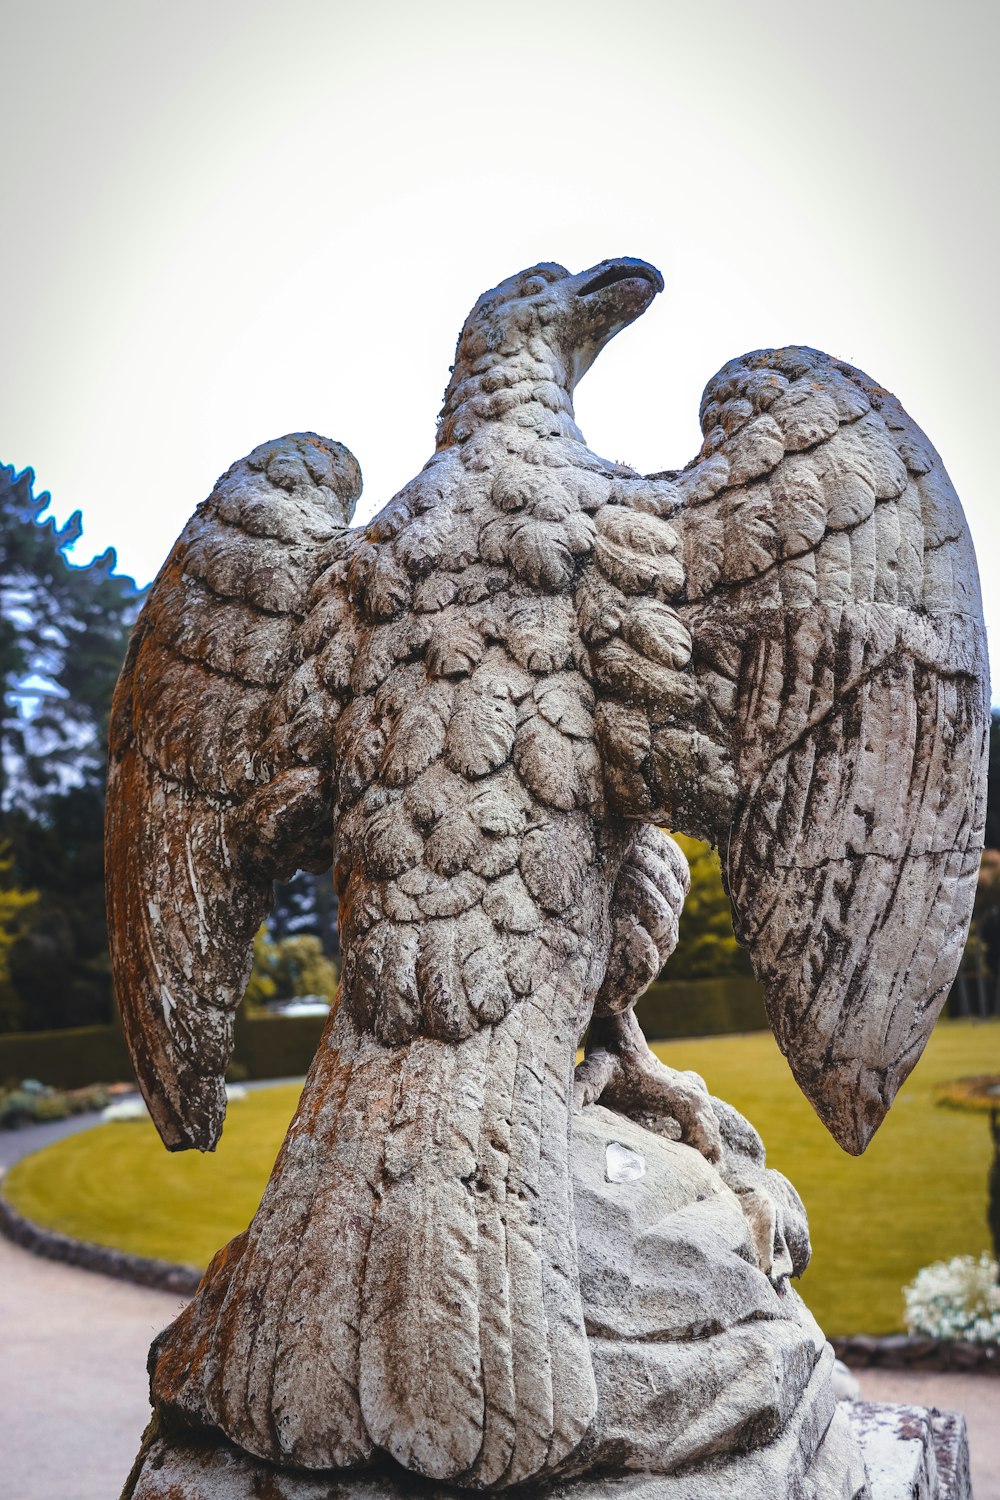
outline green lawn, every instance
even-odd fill
[[[988,1249],[985,1209],[989,1148],[986,1116],[934,1105],[935,1085],[966,1074],[1000,1071],[1000,1022],[939,1024],[923,1058],[863,1159],[847,1157],[825,1132],[794,1083],[769,1033],[658,1043],[655,1050],[674,1066],[696,1068],[714,1090],[748,1115],[770,1145],[769,1161],[796,1182],[809,1211],[815,1256],[800,1289],[828,1333],[882,1333],[901,1329],[901,1287],[921,1265],[936,1259]],[[245,1225],[255,1208],[296,1099],[296,1089],[285,1086],[253,1095],[231,1107],[221,1147],[214,1156],[166,1153],[149,1123],[112,1124],[69,1138],[19,1163],[6,1178],[6,1192],[23,1215],[71,1235],[174,1261],[204,1265],[216,1248]]]
[[[703,1075],[712,1091],[732,1103],[756,1125],[768,1146],[768,1162],[795,1182],[808,1210],[814,1258],[799,1287],[822,1327],[830,1334],[903,1332],[901,1288],[921,1266],[935,1260],[991,1248],[986,1222],[986,1185],[991,1152],[987,1119],[983,1114],[939,1107],[934,1102],[935,1085],[962,1075],[1000,1071],[1000,1023],[941,1022],[934,1031],[923,1056],[863,1157],[850,1157],[836,1145],[798,1089],[770,1033],[657,1044],[655,1051],[675,1067],[693,1067]]]

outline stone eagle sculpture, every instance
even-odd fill
[[[764,989],[771,1026],[800,1086],[846,1151],[862,1152],[920,1054],[956,971],[968,925],[984,830],[988,678],[976,562],[958,500],[936,453],[894,397],[856,369],[807,347],[757,351],[727,364],[704,391],[701,452],[685,468],[645,477],[591,453],[574,421],[573,389],[608,340],[647,310],[664,283],[652,265],[625,257],[574,275],[554,263],[534,266],[483,295],[462,329],[432,459],[367,526],[350,529],[361,473],[346,447],[308,432],[266,443],[230,469],[187,526],[156,580],[132,639],[113,707],[107,833],[109,911],[116,989],[136,1075],[167,1147],[212,1149],[221,1131],[233,1024],[275,878],[335,863],[344,959],[340,993],[261,1205],[249,1228],[214,1258],[197,1297],[153,1347],[153,1398],[164,1422],[223,1435],[244,1454],[299,1470],[365,1470],[381,1462],[451,1487],[500,1488],[597,1471],[670,1472],[776,1442],[797,1409],[801,1472],[813,1474],[832,1412],[812,1400],[823,1343],[786,1281],[809,1255],[804,1218],[793,1190],[766,1167],[756,1133],[694,1077],[664,1068],[646,1048],[630,1008],[673,949],[687,876],[682,855],[657,824],[719,845],[736,926]],[[588,1171],[613,1144],[692,1185],[683,1214],[736,1212],[727,1254],[745,1273],[740,1309],[690,1318],[678,1339],[795,1325],[792,1345],[753,1345],[786,1394],[746,1400],[723,1433],[633,1452],[627,1363],[652,1337],[633,1301],[614,1329],[607,1286],[642,1269],[597,1264]],[[819,1494],[864,1494],[864,1475],[839,1458],[845,1476]],[[709,1390],[698,1363],[685,1365],[688,1393]],[[718,1472],[703,1493],[728,1494]]]

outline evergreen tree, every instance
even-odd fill
[[[988,761],[988,784],[985,844],[987,848],[1000,849],[1000,711],[993,710],[990,727]]]
[[[0,710],[0,812],[72,786],[103,787],[111,694],[142,597],[132,579],[115,573],[116,557],[112,548],[85,566],[74,566],[65,555],[83,530],[79,511],[61,527],[44,514],[50,500],[49,494],[33,495],[33,471],[0,466],[0,669],[4,696]]]
[[[275,904],[267,923],[269,934],[279,942],[290,936],[310,934],[319,938],[323,954],[330,959],[339,957],[338,906],[331,868],[319,874],[298,871],[288,882],[275,882]]]
[[[1000,713],[994,710],[990,724],[985,849],[979,873],[972,922],[961,965],[949,997],[948,1012],[957,1016],[980,1015],[1000,1015]]]
[[[6,883],[12,878],[13,858],[6,848],[0,848],[0,1031],[18,1029],[24,1019],[24,1005],[12,983],[10,962],[12,950],[23,931],[25,917],[37,901],[37,892],[23,890]]]
[[[103,886],[103,813],[108,719],[114,685],[143,595],[130,578],[116,574],[113,549],[83,567],[70,564],[64,553],[82,534],[79,512],[61,527],[44,515],[50,496],[33,494],[33,473],[0,466],[0,670],[4,695],[0,707],[0,832],[10,849],[10,869],[0,872],[0,886],[37,890],[30,918],[7,953],[8,989],[20,1002],[0,1007],[0,1029],[69,1026],[113,1019],[113,999],[106,939]]]
[[[82,786],[49,796],[30,810],[12,812],[3,820],[13,854],[18,885],[34,888],[39,896],[20,938],[10,952],[11,983],[24,1004],[19,1029],[37,1030],[112,1022],[114,1003],[106,929],[103,876],[103,793],[100,787]]]

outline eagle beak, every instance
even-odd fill
[[[628,256],[604,261],[564,282],[572,362],[572,384],[576,384],[609,340],[644,313],[665,285],[660,272],[649,263]]]
[[[652,288],[652,294],[647,296],[645,306],[649,305],[653,296],[664,289],[664,282],[661,273],[649,263],[629,256],[604,261],[571,279],[575,295],[584,298],[589,298],[612,286],[619,286],[625,283],[644,283],[647,288]]]

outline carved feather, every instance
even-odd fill
[[[274,876],[330,858],[330,783],[315,717],[316,695],[294,685],[298,666],[294,641],[313,582],[330,564],[360,488],[358,466],[345,448],[310,434],[298,434],[261,446],[227,473],[183,534],[156,581],[135,629],[113,704],[107,812],[107,895],[116,991],[134,1067],[158,1130],[169,1147],[213,1147],[225,1108],[223,1076],[232,1046],[232,1017],[249,977],[253,934],[269,908]],[[336,704],[327,701],[325,724],[336,718]]]
[[[720,843],[737,925],[764,986],[772,1026],[800,1084],[842,1146],[862,1151],[921,1051],[957,969],[969,920],[984,830],[988,679],[977,569],[962,511],[938,456],[894,398],[853,368],[809,349],[762,351],[727,365],[705,391],[702,454],[660,491],[634,486],[644,526],[651,498],[661,493],[677,552],[651,530],[641,563],[668,562],[662,585],[622,563],[636,536],[617,517],[598,565],[627,593],[670,598],[672,614],[692,641],[690,666],[674,675],[655,664],[639,669],[628,648],[664,655],[652,635],[623,614],[608,638],[591,630],[593,671],[607,698],[596,721],[615,803]],[[632,619],[662,607],[635,600]],[[683,558],[684,584],[677,586],[675,558]]]

